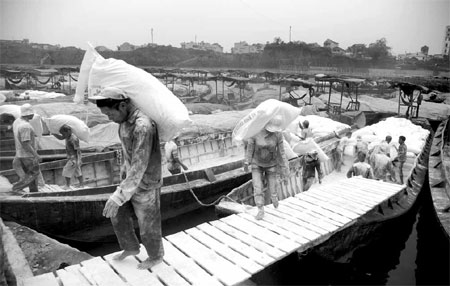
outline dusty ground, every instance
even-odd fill
[[[5,222],[5,225],[11,230],[23,252],[27,260],[34,275],[37,275],[54,271],[63,266],[65,266],[79,263],[82,261],[92,258],[89,254],[80,251],[65,244],[60,243],[57,241],[39,233],[31,229],[12,222]]]

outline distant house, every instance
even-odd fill
[[[37,43],[31,43],[31,47],[35,49],[52,50],[56,50],[60,49],[60,45],[41,44]]]
[[[307,45],[310,47],[316,48],[320,48],[321,47],[318,43],[314,42],[316,43],[308,43]]]
[[[399,54],[397,57],[398,60],[404,60],[411,59],[415,58],[420,61],[424,61],[428,59],[428,57],[427,55],[420,52],[416,52],[418,53],[411,53]]]
[[[331,50],[332,54],[337,55],[345,55],[345,50],[339,47],[335,47],[331,48]]]
[[[104,46],[98,46],[94,48],[99,52],[112,51],[112,50]]]
[[[127,42],[126,42],[124,43],[119,46],[118,47],[118,51],[131,51],[135,50],[140,47],[133,45]]]
[[[450,25],[447,25],[445,29],[444,40],[443,44],[442,53],[444,55],[449,55],[450,57]]]
[[[355,44],[349,47],[348,47],[347,51],[348,51],[350,56],[356,58],[360,58],[364,57],[364,56],[366,49],[367,49],[365,44]]]
[[[331,40],[332,39],[328,39],[324,42],[323,46],[326,48],[332,49],[339,46],[339,43],[336,42]]]
[[[242,42],[235,43],[233,48],[231,50],[232,53],[235,54],[239,54],[258,53],[263,52],[265,45],[263,44],[254,44],[250,45],[245,41],[240,41]]]
[[[183,49],[189,49],[202,50],[206,51],[208,50],[213,51],[219,53],[223,53],[223,48],[220,44],[216,43],[211,44],[206,42],[200,41],[202,42],[194,42],[190,41],[192,42],[183,42],[180,44]]]

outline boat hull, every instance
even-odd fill
[[[47,235],[73,241],[88,242],[94,242],[109,241],[114,234],[110,221],[101,215],[107,199],[117,186],[108,186],[82,190],[77,195],[69,196],[62,193],[56,193],[52,196],[37,196],[22,197],[16,196],[0,197],[0,214],[4,220],[17,222]],[[205,176],[191,181],[187,184],[182,182],[162,187],[161,194],[161,213],[163,221],[186,213],[202,207],[192,194],[191,189],[202,203],[210,203],[227,193],[229,189],[240,185],[247,181],[251,178],[251,174],[243,171],[242,161],[232,163],[232,169],[223,173],[216,174],[216,181],[210,182]],[[184,181],[181,175],[171,179]]]

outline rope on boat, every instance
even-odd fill
[[[238,202],[230,198],[225,195],[220,196],[220,197],[211,203],[205,203],[201,202],[199,198],[197,197],[189,183],[189,181],[185,172],[182,169],[182,172],[183,174],[189,189],[191,193],[194,198],[200,205],[204,207],[208,207],[213,206],[220,202],[223,198],[226,198],[236,203],[238,203]]]
[[[74,78],[69,72],[69,77],[76,82],[78,81],[78,78]]]
[[[9,82],[13,84],[18,84],[22,81],[24,77],[22,77],[19,79],[13,79],[8,77],[7,80]]]

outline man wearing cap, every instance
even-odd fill
[[[34,116],[33,110],[31,104],[25,104],[21,106],[21,117],[15,120],[13,124],[13,129],[16,151],[14,167],[22,170],[15,171],[19,173],[23,170],[24,175],[18,182],[13,185],[13,191],[21,191],[23,188],[28,187],[30,192],[38,192],[38,177],[40,173],[39,162],[40,158],[36,150],[35,141],[36,136],[33,128],[29,122]]]
[[[271,201],[276,209],[278,206],[278,199],[276,185],[277,181],[276,176],[278,171],[283,180],[286,185],[289,173],[289,164],[284,150],[282,130],[282,118],[279,114],[269,121],[261,131],[254,136],[248,139],[244,166],[244,170],[247,171],[250,164],[251,168],[255,204],[259,208],[255,218],[260,221],[264,216],[264,204],[265,202],[263,188],[263,181],[267,181],[267,187],[271,194]]]
[[[156,123],[148,117],[132,104],[125,91],[117,88],[108,87],[103,89],[98,95],[88,98],[92,101],[95,101],[100,110],[111,120],[119,124],[119,135],[122,145],[124,162],[121,169],[125,172],[126,176],[106,203],[103,212],[104,217],[110,218],[120,245],[124,251],[113,258],[117,260],[121,260],[128,256],[139,254],[140,250],[139,242],[135,234],[133,224],[133,213],[137,216],[141,240],[149,256],[146,260],[138,264],[138,269],[148,269],[161,262],[164,254],[162,242],[160,204],[160,190],[162,183],[161,156],[159,138]]]

